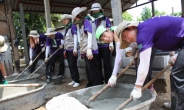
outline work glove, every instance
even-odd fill
[[[31,60],[30,59],[29,65],[32,65],[33,61]]]
[[[47,58],[46,57],[44,61],[47,62],[48,62],[49,59]]]
[[[108,86],[115,87],[113,86],[117,86],[116,85],[117,76],[112,74],[108,82]]]
[[[109,49],[112,53],[114,49],[114,47],[113,42],[110,42],[109,45]]]
[[[177,59],[173,56],[170,56],[169,59],[168,63],[174,65],[174,64],[176,60]]]
[[[87,57],[90,61],[93,57],[92,50],[91,49],[87,49]]]
[[[59,49],[62,49],[63,47],[62,43],[60,46],[59,44]]]
[[[63,53],[65,60],[67,58],[66,51],[64,51]]]
[[[135,63],[135,57],[134,56],[130,56],[129,64],[133,63],[134,65]]]
[[[44,46],[41,50],[43,53],[45,51],[45,47]]]
[[[77,50],[75,48],[73,51],[73,55],[76,56],[77,56]]]
[[[134,101],[138,99],[142,96],[142,93],[141,88],[134,87],[130,95],[131,96],[132,96]]]

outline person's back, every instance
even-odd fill
[[[139,44],[140,51],[142,51],[148,48],[148,47],[152,47],[152,46],[158,49],[165,51],[177,50],[177,49],[182,47],[184,44],[184,40],[183,42],[184,36],[184,29],[180,28],[184,25],[184,18],[179,17],[163,16],[161,17],[157,17],[151,18],[142,23],[139,24],[138,29],[137,43]],[[148,28],[149,27],[151,28]],[[146,39],[148,40],[145,40]]]

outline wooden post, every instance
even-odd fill
[[[7,22],[9,29],[9,35],[7,35],[11,37],[11,46],[13,51],[13,55],[12,55],[14,62],[15,66],[14,69],[14,73],[19,73],[20,69],[19,60],[19,55],[18,46],[15,46],[14,43],[15,39],[16,41],[16,37],[15,34],[16,36],[14,25],[12,17],[13,19],[13,17],[11,5],[11,0],[5,0],[5,6],[7,18]]]
[[[21,24],[22,30],[22,35],[23,39],[24,43],[23,41],[24,46],[25,58],[26,66],[30,65],[29,64],[29,58],[28,49],[27,42],[26,31],[25,26],[24,17],[23,4],[21,3],[19,4],[20,14],[21,23],[22,25]]]
[[[50,9],[50,4],[49,0],[44,0],[45,13],[46,23],[47,28],[51,28],[52,26],[51,27],[51,22]]]

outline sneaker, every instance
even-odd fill
[[[163,105],[164,108],[171,109],[171,102],[165,102]]]
[[[68,85],[74,85],[75,83],[75,81],[71,81],[73,82],[68,83]]]
[[[46,79],[46,83],[49,84],[51,81],[51,79]]]
[[[76,83],[72,86],[75,87],[81,86],[80,85],[80,83]]]

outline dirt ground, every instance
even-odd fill
[[[71,82],[71,79],[70,78],[66,78],[65,80],[64,78],[61,85],[54,85],[54,82],[52,82],[46,86],[46,97],[45,95],[46,100],[44,104],[42,104],[44,105],[34,110],[46,110],[45,105],[49,100],[56,96],[69,92],[84,88],[85,88],[87,81],[82,79],[81,81],[81,85],[79,87],[75,88],[74,88],[71,86],[66,85],[70,82]],[[170,96],[169,94],[161,93],[157,93],[157,96],[156,101],[153,102],[150,108],[150,110],[168,110],[164,108],[162,106],[164,102],[169,101],[170,101]],[[41,80],[39,81],[42,83],[45,81]]]

